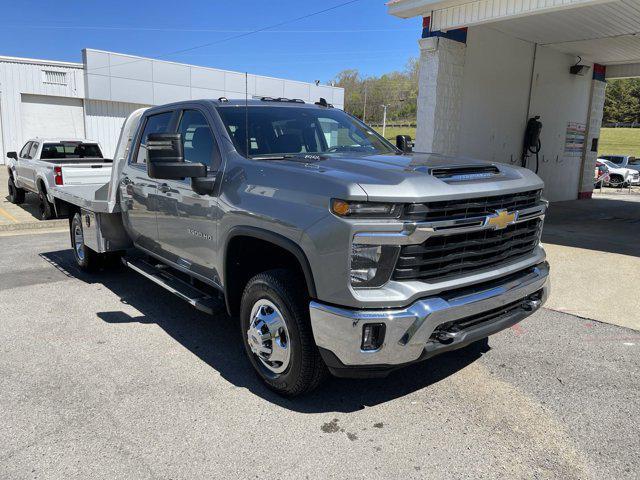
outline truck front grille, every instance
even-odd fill
[[[440,280],[448,277],[466,274],[513,260],[531,253],[538,243],[543,219],[535,218],[530,220],[511,225],[501,230],[480,230],[457,234],[432,236],[422,244],[402,246],[393,276],[397,280],[426,280],[436,278]]]
[[[406,206],[404,218],[413,221],[437,221],[476,217],[489,215],[500,209],[506,209],[510,211],[523,209],[535,206],[540,202],[541,190],[534,190],[525,192],[497,196],[483,197],[472,199],[459,199],[418,204],[410,204]]]

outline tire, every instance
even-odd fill
[[[327,375],[327,369],[314,342],[309,316],[308,299],[301,287],[304,283],[289,270],[277,269],[258,274],[249,280],[243,292],[240,311],[241,334],[247,355],[258,376],[270,389],[283,396],[294,397],[315,389]],[[275,356],[284,361],[270,361]],[[257,353],[262,348],[262,354]],[[271,349],[270,353],[263,351]],[[260,321],[267,318],[267,322]]]
[[[47,198],[46,191],[42,184],[38,184],[39,209],[40,215],[40,220],[47,220],[55,218],[55,209],[52,203],[51,204]]]
[[[9,199],[11,203],[16,204],[20,204],[24,203],[25,199],[25,190],[18,188],[15,184],[14,178],[10,174],[8,181],[8,185]]]
[[[624,185],[624,180],[622,176],[615,174],[610,176],[609,185],[611,187],[618,188]]]
[[[84,237],[81,216],[79,213],[75,213],[70,222],[70,226],[71,244],[75,260],[78,267],[82,270],[88,272],[92,272],[98,269],[102,260],[101,255],[87,247],[84,243]]]

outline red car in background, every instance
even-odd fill
[[[594,188],[602,188],[602,186],[610,181],[609,169],[605,164],[599,161],[596,161],[594,176]]]

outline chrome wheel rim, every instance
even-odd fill
[[[273,374],[280,374],[288,368],[291,356],[290,337],[286,323],[281,313],[273,303],[265,299],[260,299],[254,305],[251,311],[249,327],[247,331],[248,344],[252,352],[266,369]]]
[[[82,229],[78,222],[75,222],[74,229],[74,247],[76,255],[80,261],[84,261],[84,248],[83,250],[84,241]]]

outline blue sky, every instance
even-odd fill
[[[401,20],[387,14],[384,0],[364,0],[306,19],[232,41],[220,41],[226,38],[295,18],[340,4],[346,0],[227,0],[191,1],[187,0],[125,1],[23,1],[3,2],[3,21],[0,30],[0,55],[75,61],[81,61],[81,49],[85,47],[153,57],[193,64],[307,81],[329,81],[342,69],[357,68],[365,75],[375,75],[403,68],[409,57],[418,55],[417,43],[421,28],[419,19]],[[212,42],[219,42],[214,45],[178,54],[166,54]]]

